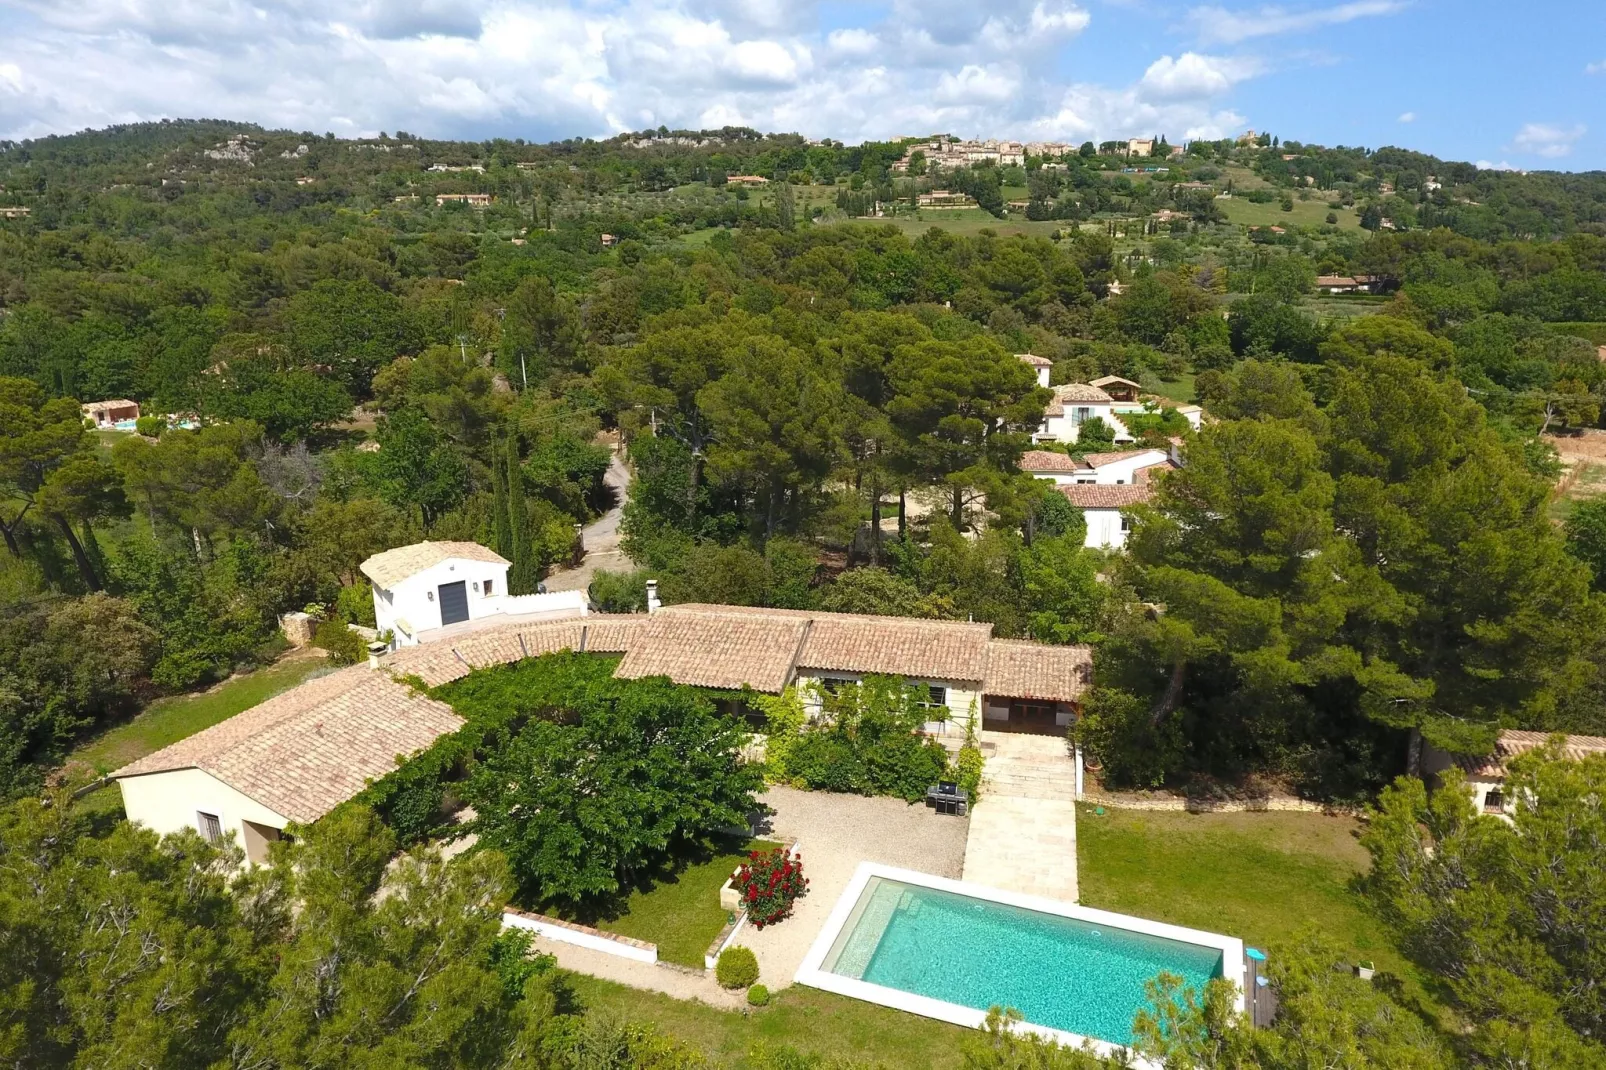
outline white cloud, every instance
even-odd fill
[[[1399,123],[1408,124],[1414,122],[1418,116],[1412,111],[1407,111],[1400,114],[1397,120]]]
[[[1564,127],[1543,123],[1528,123],[1521,127],[1512,140],[1512,148],[1519,151],[1553,159],[1567,156],[1571,153],[1575,143],[1586,133],[1587,128],[1582,124]]]
[[[1215,96],[1228,90],[1234,85],[1258,72],[1260,66],[1252,60],[1221,57],[1185,52],[1179,57],[1163,56],[1150,65],[1143,75],[1140,85],[1152,96],[1158,98],[1199,98]]]
[[[880,46],[880,41],[876,34],[862,28],[835,29],[828,35],[827,42],[828,47],[832,52],[845,57],[860,57],[872,55]]]
[[[246,119],[271,127],[356,134],[403,129],[430,136],[552,138],[607,135],[627,129],[738,124],[854,140],[939,130],[964,134],[1087,139],[1164,133],[1173,138],[1223,135],[1246,120],[1219,102],[1236,86],[1262,72],[1258,61],[1187,51],[1166,56],[1134,55],[1128,81],[1101,85],[1066,74],[1063,45],[1092,24],[1087,8],[1069,0],[891,0],[883,18],[864,26],[821,32],[815,0],[73,0],[0,0],[0,138],[17,138],[159,117],[200,116]]]
[[[1586,65],[1585,69],[1585,73],[1591,75],[1606,74],[1606,59],[1598,62],[1593,62]]]
[[[1353,0],[1333,7],[1296,10],[1275,6],[1267,6],[1245,11],[1232,11],[1219,6],[1201,6],[1188,12],[1188,21],[1202,40],[1208,43],[1234,44],[1256,37],[1304,32],[1322,27],[1347,23],[1356,19],[1394,14],[1407,7],[1405,0]]]

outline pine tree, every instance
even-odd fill
[[[535,592],[536,578],[528,527],[528,515],[525,505],[517,435],[508,435],[506,459],[507,493],[507,513],[511,530],[508,556],[511,563],[509,574],[509,589],[511,594],[526,594]]]
[[[507,459],[499,436],[492,441],[492,466],[494,498],[494,547],[497,553],[510,560],[513,552],[513,526],[509,513]]]

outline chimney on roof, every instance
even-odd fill
[[[376,641],[369,643],[367,647],[369,656],[368,661],[369,668],[376,671],[380,665],[380,657],[388,650],[388,646],[384,642]]]
[[[658,581],[651,579],[646,582],[646,596],[647,612],[651,614],[657,612],[662,606],[658,593]]]

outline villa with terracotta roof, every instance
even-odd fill
[[[1499,735],[1492,753],[1485,755],[1455,754],[1424,744],[1421,767],[1424,774],[1433,780],[1453,766],[1459,767],[1465,775],[1468,792],[1478,812],[1509,818],[1514,808],[1513,801],[1505,788],[1509,761],[1543,746],[1553,737],[1550,733],[1522,730],[1504,730]],[[1561,752],[1564,758],[1577,761],[1594,756],[1606,756],[1606,736],[1564,735]]]
[[[1176,467],[1175,446],[1170,450],[1145,448],[1099,453],[1088,453],[1079,458],[1047,450],[1031,450],[1024,452],[1019,463],[1021,471],[1060,486],[1071,484],[1122,485],[1147,481],[1151,469]]]
[[[817,710],[819,694],[871,675],[896,675],[923,689],[931,711],[927,731],[960,733],[973,714],[981,728],[1063,734],[1091,681],[1091,649],[993,638],[991,624],[713,605],[675,605],[641,615],[592,614],[556,619],[500,618],[463,632],[371,657],[369,663],[321,676],[116,771],[128,817],[166,835],[189,826],[212,840],[237,835],[249,861],[260,862],[288,824],[313,822],[464,723],[449,706],[410,687],[409,680],[433,688],[481,669],[566,650],[620,657],[614,676],[629,679],[663,675],[678,683],[729,692],[747,689],[773,695],[797,685]],[[457,544],[435,544],[364,565],[374,582],[398,582],[422,562],[478,561]]]
[[[1136,438],[1122,420],[1122,416],[1157,411],[1162,408],[1172,408],[1187,419],[1191,427],[1197,431],[1204,413],[1198,405],[1182,404],[1154,396],[1140,394],[1138,384],[1110,375],[1092,383],[1071,383],[1053,388],[1054,396],[1045,408],[1044,418],[1033,436],[1033,442],[1056,442],[1072,444],[1078,441],[1081,425],[1096,416],[1113,430],[1115,444],[1132,443]]]

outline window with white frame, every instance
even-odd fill
[[[928,685],[926,706],[946,708],[947,704],[947,688],[937,685]]]
[[[1120,517],[1120,529],[1123,533],[1131,531],[1131,525],[1130,518],[1123,514]]]
[[[220,843],[223,837],[220,815],[197,810],[197,827],[202,837],[211,843]]]

